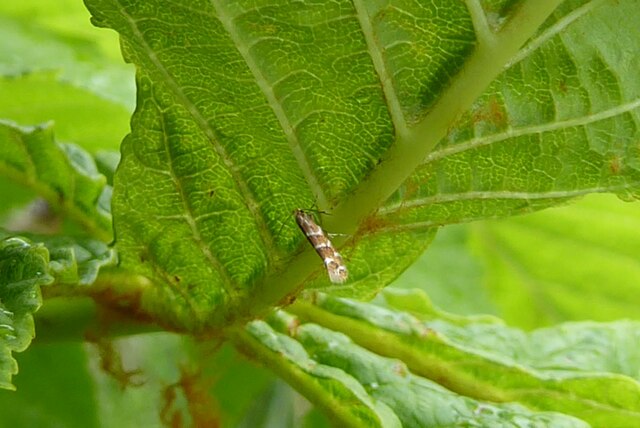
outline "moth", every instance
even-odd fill
[[[317,253],[323,260],[326,269],[331,282],[337,284],[342,284],[348,279],[348,272],[346,267],[340,254],[336,251],[328,237],[318,224],[317,225],[312,216],[303,210],[295,209],[295,218],[296,222],[305,235],[307,239],[312,245]]]

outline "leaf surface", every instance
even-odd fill
[[[261,321],[252,322],[247,329],[250,338],[243,337],[242,346],[250,348],[250,353],[268,364],[275,354],[280,361],[275,371],[303,393],[309,399],[325,411],[333,422],[342,426],[396,426],[411,427],[434,426],[443,427],[476,424],[483,426],[534,426],[587,427],[585,423],[565,415],[554,413],[530,411],[516,404],[490,404],[455,394],[428,380],[414,374],[400,361],[379,356],[355,344],[347,336],[310,323],[297,326],[297,320],[289,315],[280,314],[268,324]]]
[[[304,286],[326,288],[328,284],[320,262],[293,221],[292,210],[316,206],[328,213],[319,216],[326,231],[349,234],[335,240],[351,271],[350,283],[330,289],[337,295],[369,298],[407,267],[429,243],[439,225],[520,213],[553,205],[590,192],[614,192],[632,199],[638,185],[635,113],[638,108],[638,86],[631,70],[636,59],[614,54],[637,45],[633,24],[638,12],[633,2],[574,1],[462,2],[434,1],[417,3],[334,2],[282,4],[275,2],[203,2],[189,6],[165,2],[145,3],[87,0],[95,25],[113,28],[122,36],[125,58],[137,66],[138,100],[130,134],[122,146],[122,162],[115,178],[114,222],[123,265],[153,279],[159,286],[144,290],[142,308],[183,329],[198,330],[226,324],[263,310]],[[582,70],[592,65],[607,75],[602,79]],[[625,37],[605,26],[615,22]]]
[[[593,195],[571,206],[500,221],[492,221],[475,225],[471,229],[471,243],[485,266],[485,275],[482,280],[499,308],[500,316],[510,323],[526,328],[534,328],[568,320],[611,321],[622,318],[640,319],[639,301],[640,267],[637,257],[640,251],[640,205],[624,203],[609,195]]]
[[[426,293],[436,306],[446,308],[449,312],[466,315],[471,315],[481,313],[498,315],[498,309],[491,294],[485,287],[483,283],[486,267],[481,258],[474,253],[469,243],[471,235],[472,224],[459,224],[446,227],[439,230],[435,239],[426,251],[404,272],[392,283],[389,287],[408,289],[421,289]]]
[[[507,327],[493,317],[463,317],[450,315],[433,308],[424,294],[387,290],[384,295],[396,310],[342,299],[319,297],[315,306],[297,302],[292,308],[305,319],[348,334],[353,341],[381,355],[401,359],[412,372],[433,380],[462,395],[495,402],[517,401],[531,408],[570,414],[597,426],[635,427],[640,419],[639,355],[636,345],[640,329],[637,322],[622,321],[605,324],[590,322],[565,324],[528,333]]]
[[[564,1],[545,24],[507,64],[505,70],[459,120],[378,214],[380,223],[390,223],[393,230],[416,229],[529,212],[559,204],[589,193],[614,193],[627,200],[637,199],[640,180],[640,152],[637,145],[640,104],[640,85],[631,72],[640,66],[638,56],[624,53],[638,45],[640,36],[634,29],[638,20],[638,9],[633,1],[612,4],[604,1]],[[621,31],[608,31],[613,25]]]
[[[94,386],[91,382],[87,366],[87,356],[82,343],[47,344],[36,343],[17,357],[21,372],[15,379],[16,391],[0,391],[0,425],[8,427],[35,426],[43,428],[63,427],[68,428],[95,428],[102,427],[97,418]],[[64,391],[64,399],[61,399],[61,391]]]
[[[81,146],[92,153],[99,149],[116,150],[129,129],[128,124],[131,114],[129,110],[102,98],[82,88],[78,88],[58,81],[56,72],[40,72],[0,80],[0,92],[4,95],[0,100],[0,110],[2,118],[21,124],[39,124],[45,122],[54,121],[56,138],[59,141],[72,142]]]

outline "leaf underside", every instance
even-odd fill
[[[280,312],[263,321],[252,322],[234,340],[241,350],[267,365],[327,413],[333,422],[342,426],[499,426],[608,426],[632,427],[637,425],[640,415],[637,398],[640,394],[637,351],[632,344],[637,342],[637,322],[591,323],[571,323],[528,333],[506,327],[495,319],[453,316],[437,311],[420,294],[387,295],[395,306],[408,308],[414,314],[346,300],[321,296],[315,311],[305,305],[291,307],[301,314],[300,318]],[[330,331],[312,321],[330,325]],[[526,405],[528,409],[512,403],[516,401]]]
[[[389,308],[324,296],[316,296],[315,305],[296,303],[291,308],[299,317],[280,312],[264,321],[254,322],[247,327],[247,334],[235,338],[241,349],[269,366],[335,420],[349,426],[394,426],[399,420],[402,426],[458,426],[467,422],[484,426],[518,426],[529,423],[535,426],[588,426],[566,415],[573,416],[595,426],[634,427],[640,422],[638,363],[638,323],[629,321],[600,324],[591,322],[569,323],[528,333],[508,327],[493,317],[461,317],[438,311],[420,292],[385,292]],[[515,405],[510,402],[517,402],[527,406],[528,410]]]
[[[511,1],[347,2],[291,3],[204,1],[193,3],[86,0],[96,25],[113,28],[120,34],[126,59],[137,66],[138,100],[131,133],[122,145],[122,162],[115,176],[114,223],[123,265],[153,279],[157,285],[144,291],[140,305],[178,327],[193,330],[222,325],[260,311],[304,286],[327,290],[322,264],[295,225],[292,214],[296,208],[325,210],[319,217],[326,231],[345,234],[334,239],[350,270],[349,282],[330,291],[346,297],[371,297],[409,265],[428,244],[440,225],[511,215],[546,208],[591,192],[612,192],[631,200],[639,192],[637,111],[640,105],[640,84],[635,77],[640,58],[627,52],[638,44],[638,9],[633,1]]]
[[[566,413],[580,418],[596,426],[636,426],[640,420],[640,379],[638,375],[639,356],[637,346],[639,326],[637,322],[623,321],[601,324],[592,322],[568,323],[527,333],[510,327],[491,317],[461,317],[449,315],[434,308],[422,293],[388,290],[384,295],[393,309],[322,296],[311,309],[306,305],[292,308],[308,321],[321,323],[328,328],[347,334],[355,342],[380,355],[400,359],[413,371],[463,395],[493,402],[519,402],[533,409]]]

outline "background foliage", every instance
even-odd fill
[[[141,425],[325,426],[329,419],[355,425],[431,426],[473,422],[485,426],[636,426],[640,419],[638,334],[639,208],[612,195],[581,196],[598,191],[634,200],[638,187],[638,155],[637,10],[633,1],[564,1],[525,48],[509,58],[505,73],[497,55],[480,67],[460,95],[446,85],[473,56],[474,37],[509,48],[487,38],[528,2],[453,2],[433,13],[430,3],[410,3],[383,12],[383,2],[359,3],[359,16],[341,20],[344,8],[319,4],[274,6],[254,14],[250,4],[215,2],[194,8],[166,4],[172,11],[142,3],[87,1],[97,24],[118,29],[126,58],[138,66],[136,102],[133,67],[122,63],[116,33],[92,28],[86,8],[75,0],[0,5],[0,119],[0,214],[6,229],[35,231],[5,240],[0,248],[0,385],[18,392],[0,391],[2,426],[126,426]],[[141,316],[154,315],[170,326],[199,331],[272,304],[299,286],[328,291],[320,264],[305,243],[289,216],[292,208],[315,205],[336,210],[322,219],[327,229],[349,234],[337,240],[348,259],[353,282],[329,289],[335,296],[370,297],[411,264],[440,230],[427,251],[373,305],[316,294],[266,318],[228,332],[231,344],[160,332],[108,340],[133,328],[85,299],[64,297],[88,295],[129,305],[143,288]],[[120,258],[127,270],[115,268],[109,203],[118,151],[128,129],[114,205]],[[433,112],[450,112],[467,97],[472,105],[454,124]],[[41,305],[40,285],[47,299],[35,317],[37,338],[28,351],[18,354],[19,376],[11,352],[25,349],[34,333],[32,314]],[[224,250],[205,261],[193,234],[194,223],[202,241]],[[187,199],[178,200],[170,175],[182,178]],[[425,156],[407,156],[401,148],[418,142]],[[377,87],[383,62],[394,85]],[[393,195],[376,174],[403,185]],[[484,31],[475,31],[480,6],[487,12]],[[50,212],[31,200],[42,196],[60,211]],[[362,218],[365,208],[384,203],[375,218]],[[190,285],[187,296],[176,293],[175,281]],[[209,18],[213,13],[228,18],[216,27]],[[354,36],[362,30],[377,37],[363,41]],[[413,20],[426,10],[438,19]],[[53,223],[59,236],[42,236]],[[305,34],[299,21],[318,30]],[[219,141],[218,151],[208,149],[209,140]],[[257,202],[243,209],[248,194]],[[414,288],[423,289],[440,310]],[[196,222],[183,221],[186,209]]]

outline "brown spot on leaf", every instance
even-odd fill
[[[609,167],[611,174],[615,175],[619,175],[621,169],[621,165],[622,163],[621,159],[618,155],[614,155],[609,161]]]
[[[497,98],[491,96],[488,101],[473,112],[472,117],[472,121],[476,124],[482,122],[486,122],[491,124],[498,128],[504,128],[507,124],[507,116],[503,107]]]

